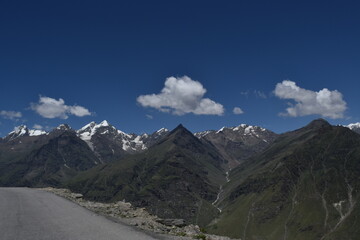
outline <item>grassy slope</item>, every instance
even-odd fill
[[[10,161],[6,161],[1,162],[0,173],[0,184],[3,186],[27,186],[32,187],[55,186],[59,186],[64,182],[76,175],[78,171],[82,171],[90,168],[95,165],[96,157],[86,144],[75,136],[75,133],[69,133],[67,132],[48,141],[48,142],[40,146],[36,144],[31,148],[20,149],[17,153],[16,157]]]
[[[357,216],[359,209],[357,202],[359,186],[360,137],[347,129],[340,127],[323,126],[314,128],[307,128],[284,135],[270,148],[262,154],[252,159],[247,165],[236,170],[225,192],[226,198],[222,203],[225,208],[219,219],[209,227],[209,231],[219,234],[223,234],[244,239],[356,239],[359,233],[357,229]],[[333,203],[339,203],[343,199],[342,211],[345,219],[339,224],[341,218]],[[349,199],[349,185],[353,190],[351,194],[354,205],[352,208]]]

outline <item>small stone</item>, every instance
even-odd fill
[[[73,192],[72,197],[76,199],[83,198],[83,195],[79,193],[74,193]]]
[[[186,226],[186,223],[184,219],[157,219],[157,223],[158,222],[167,226],[171,226],[182,227]]]

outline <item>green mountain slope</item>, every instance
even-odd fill
[[[144,207],[152,213],[164,218],[182,218],[191,223],[206,225],[218,214],[218,210],[211,204],[216,198],[220,186],[225,180],[225,175],[222,168],[226,163],[214,149],[204,144],[191,133],[180,125],[166,136],[163,140],[143,153],[127,157],[122,160],[102,165],[81,174],[72,180],[69,184],[70,189],[83,193],[88,198],[100,201],[115,201],[125,199],[138,206]]]
[[[360,183],[360,136],[345,127],[335,127],[320,119],[314,121],[304,128],[281,135],[272,145],[261,154],[252,158],[235,170],[230,176],[231,180],[225,187],[220,205],[223,210],[221,216],[210,224],[209,231],[216,233],[249,240],[254,239],[289,239],[294,240],[299,239],[359,239],[360,233],[358,217],[360,213],[359,199]]]
[[[22,147],[26,144],[17,144],[12,151],[4,151],[7,155],[0,162],[0,186],[27,186],[32,187],[55,186],[61,186],[66,181],[77,174],[77,172],[86,170],[95,166],[97,158],[85,142],[78,138],[74,132],[68,131],[45,141],[40,138],[31,138],[41,143],[31,141],[29,136],[29,143],[27,147]],[[13,159],[8,156],[15,156]],[[26,138],[22,138],[22,141],[26,140]],[[11,142],[10,144],[15,144]]]

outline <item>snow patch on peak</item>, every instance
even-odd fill
[[[120,130],[117,130],[117,133],[121,135],[128,137],[126,138],[131,138],[131,135],[128,134]]]
[[[160,134],[164,132],[168,132],[169,130],[165,128],[162,128],[157,131],[155,132],[158,134]]]
[[[56,128],[56,129],[61,130],[70,130],[71,128],[66,124],[61,124],[57,127]]]
[[[96,127],[96,123],[93,121],[88,124],[84,126],[80,129],[79,128],[78,132],[87,130],[89,127],[90,129],[94,128],[95,125]]]
[[[110,126],[110,125],[107,120],[104,120],[97,126],[102,127]]]
[[[195,136],[200,139],[201,138],[202,138],[211,133],[215,131],[209,130],[201,132],[199,132],[194,134],[194,136]]]
[[[216,134],[221,133],[219,132],[225,131],[223,130],[227,127],[222,127],[221,129],[216,132]]]
[[[38,136],[46,134],[46,132],[41,130],[35,130],[31,129],[33,130],[29,130],[29,136]]]
[[[253,126],[250,125],[246,127],[244,131],[245,134],[249,134],[253,132],[254,130]]]
[[[21,125],[16,127],[15,127],[13,131],[8,134],[8,139],[11,140],[12,140],[19,137],[24,136],[39,136],[45,134],[46,134],[46,132],[41,130],[29,129],[28,129],[26,125]]]
[[[355,129],[360,128],[360,122],[356,122],[358,123],[352,123],[348,125],[345,125],[345,127],[347,127],[352,130]]]
[[[22,125],[15,127],[13,131],[8,134],[8,136],[11,136],[10,139],[11,140],[21,136],[26,135],[29,131],[26,125]]]
[[[27,126],[25,125],[21,125],[16,127],[15,126],[14,131],[13,131],[9,134],[13,133],[17,134],[19,136],[26,134],[26,133],[28,130]]]
[[[233,131],[238,131],[238,130],[246,128],[248,125],[246,124],[240,124],[240,125],[234,128],[233,127]]]

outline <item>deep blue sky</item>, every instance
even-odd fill
[[[30,128],[36,124],[45,127],[55,127],[61,123],[67,123],[76,129],[92,121],[100,122],[104,119],[123,131],[139,133],[155,131],[161,127],[174,128],[180,122],[192,131],[198,131],[238,125],[244,123],[263,126],[276,132],[282,132],[301,127],[313,119],[323,117],[333,124],[346,124],[360,121],[359,95],[360,65],[360,3],[356,1],[108,1],[4,1],[0,2],[0,75],[1,83],[0,106],[0,136],[4,136],[16,126],[24,123]],[[191,113],[180,115],[160,111],[152,107],[144,107],[136,100],[139,95],[158,94],[163,89],[165,80],[171,76],[179,78],[186,76],[201,83],[207,91],[204,96],[222,105],[225,110],[223,115],[198,115]],[[282,116],[289,103],[296,104],[295,99],[282,99],[274,93],[277,84],[285,80],[294,82],[299,87],[316,93],[325,88],[342,93],[341,101],[347,105],[340,112],[341,117],[328,117],[323,110],[291,116]],[[39,96],[64,100],[66,106],[82,106],[90,111],[91,115],[80,117],[67,112],[68,118],[47,118],[36,113],[34,106],[39,106]],[[240,107],[244,113],[239,115],[233,114],[233,107]],[[11,117],[10,110],[16,115]]]

